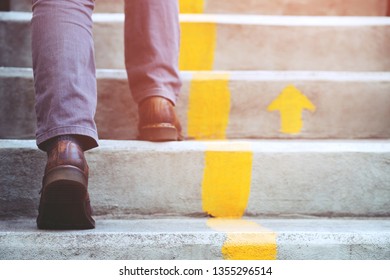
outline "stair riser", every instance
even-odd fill
[[[290,73],[258,72],[242,73],[232,72],[225,81],[229,92],[227,98],[230,103],[228,115],[219,117],[227,122],[227,127],[221,130],[228,139],[241,138],[299,138],[303,139],[326,138],[390,138],[390,93],[390,75],[382,73],[373,74],[367,73],[358,74],[348,73],[337,74],[333,73]],[[132,98],[128,87],[126,74],[123,70],[113,71],[99,70],[98,75],[98,100],[97,113],[95,118],[101,139],[137,139],[138,108]],[[11,69],[2,68],[0,72],[0,99],[4,102],[0,103],[0,138],[34,138],[36,125],[34,93],[32,71],[28,69]],[[269,111],[268,107],[288,85],[293,85],[303,93],[316,107],[315,113],[302,109],[302,129],[296,133],[290,133],[282,130],[280,111]],[[193,73],[183,72],[183,89],[176,108],[186,137],[195,137],[193,130],[197,125],[189,110],[201,110],[190,96],[198,94],[191,88],[195,79]],[[218,99],[208,99],[198,102],[214,102],[211,107],[223,107],[225,103]],[[208,91],[210,97],[218,93],[211,84]],[[210,73],[208,77],[219,77],[214,73]],[[214,121],[218,121],[215,116]]]
[[[389,216],[390,186],[390,152],[389,143],[384,142],[361,144],[349,144],[321,142],[314,144],[307,142],[282,141],[278,142],[259,141],[245,144],[253,155],[248,178],[241,177],[236,173],[239,180],[249,179],[250,194],[246,206],[246,215],[296,215],[343,216]],[[216,174],[222,181],[228,171],[209,166],[209,160],[206,166],[206,151],[213,151],[206,142],[190,142],[156,144],[145,142],[121,142],[101,141],[101,148],[86,153],[90,168],[90,190],[92,202],[96,215],[154,215],[204,215],[202,193],[205,188],[204,175]],[[38,202],[45,159],[45,154],[37,150],[33,141],[10,141],[2,140],[0,152],[0,169],[2,173],[0,180],[0,190],[2,194],[0,208],[0,217],[35,216]],[[239,195],[245,191],[240,184],[240,189],[236,189]],[[231,165],[237,172],[244,167]],[[213,144],[225,147],[221,141]],[[217,201],[223,205],[226,201]]]
[[[279,18],[258,18],[245,23],[239,16],[234,19],[209,16],[196,17],[189,15],[182,17],[182,23],[196,21],[192,24],[199,25],[199,20],[208,23],[205,29],[193,32],[203,34],[215,32],[212,26],[216,25],[216,34],[210,36],[215,36],[216,48],[210,41],[201,42],[198,46],[206,46],[206,51],[183,51],[182,62],[182,70],[295,70],[353,71],[390,71],[390,60],[387,53],[390,48],[390,19],[382,18],[374,18],[375,23],[366,23],[362,22],[350,24],[351,19],[339,19],[334,24],[334,19],[330,18],[317,19],[313,24],[311,19],[305,20],[293,18],[280,22]],[[30,14],[21,15],[20,20],[8,21],[12,14],[0,16],[0,40],[7,43],[0,46],[0,65],[11,67],[31,67]],[[96,15],[94,29],[96,56],[96,63],[98,68],[124,69],[123,30],[123,15]],[[194,54],[204,53],[208,59],[202,56],[194,58]],[[195,35],[183,31],[182,37]]]
[[[362,16],[386,16],[387,0],[373,0],[369,1],[363,0],[346,0],[342,1],[336,0],[306,0],[302,1],[290,0],[275,0],[271,1],[267,0],[246,0],[242,1],[232,0],[183,0],[182,2],[188,2],[193,3],[198,2],[202,3],[200,10],[188,8],[182,10],[182,12],[224,13],[231,14],[231,13],[250,14],[275,15],[319,15]],[[119,13],[123,12],[123,0],[96,0],[95,13]],[[31,11],[31,0],[11,0],[11,11]]]

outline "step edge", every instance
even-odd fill
[[[259,70],[237,71],[232,70],[228,71],[181,71],[180,74],[182,79],[186,81],[192,80],[194,75],[200,73],[208,79],[213,79],[214,75],[217,80],[220,74],[229,74],[229,81],[284,81],[288,80],[295,81],[324,81],[347,82],[390,82],[390,72],[381,71],[375,72],[336,71],[267,71]],[[0,78],[33,78],[33,72],[32,68],[22,67],[0,67]],[[103,69],[101,68],[96,70],[97,79],[127,80],[126,69]]]
[[[390,26],[390,18],[382,16],[301,16],[259,15],[224,14],[180,14],[179,18],[181,22],[188,22],[211,23],[230,25],[255,25],[278,26],[311,26],[315,27],[338,26]],[[95,23],[122,23],[124,20],[124,14],[120,13],[97,13],[92,15],[92,18]],[[32,16],[31,12],[14,12],[0,12],[0,21],[17,22],[26,22],[31,20]]]
[[[307,140],[297,139],[287,140],[283,139],[271,140],[266,140],[262,139],[258,140],[248,139],[235,139],[230,141],[222,140],[196,141],[192,140],[177,142],[155,143],[151,142],[132,140],[99,140],[99,147],[89,152],[90,153],[113,151],[142,152],[157,152],[176,153],[186,151],[199,152],[203,152],[207,150],[223,151],[227,149],[232,150],[229,144],[245,143],[250,145],[250,149],[255,153],[333,153],[390,153],[390,139],[352,140]],[[0,139],[0,150],[18,150],[22,149],[33,150],[38,150],[35,140],[4,139]]]

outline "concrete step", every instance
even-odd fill
[[[234,72],[182,72],[183,87],[181,97],[177,105],[177,111],[184,129],[184,135],[188,138],[202,139],[225,138],[278,138],[285,139],[298,138],[302,139],[325,138],[351,139],[360,138],[390,138],[390,74],[382,72],[366,73],[336,72],[266,72],[262,71]],[[98,104],[96,118],[100,139],[137,139],[138,108],[133,101],[128,88],[125,70],[101,70],[97,71],[98,83]],[[36,121],[34,106],[34,95],[32,70],[25,68],[0,68],[0,138],[28,138],[33,139],[35,135]],[[298,107],[291,105],[278,111],[271,111],[270,105],[281,98],[280,93],[290,89],[291,84],[304,95],[315,108],[306,107],[301,103]],[[285,110],[298,110],[296,116],[286,114]],[[205,108],[220,108],[213,111]]]
[[[93,208],[97,216],[108,215],[118,216],[125,215],[170,215],[230,217],[246,216],[279,216],[310,215],[331,217],[350,216],[390,216],[390,141],[260,141],[242,140],[240,141],[191,141],[160,143],[137,141],[100,141],[100,148],[92,150],[86,153],[90,168],[90,190]],[[42,176],[47,155],[37,149],[33,140],[0,140],[0,214],[2,218],[36,216]]]
[[[201,260],[242,259],[315,260],[390,260],[390,219],[384,219],[287,219],[260,219],[240,220],[190,219],[186,218],[174,219],[130,219],[123,220],[97,220],[96,230],[78,231],[37,231],[34,220],[12,220],[0,221],[0,259],[17,260],[57,259],[62,260],[74,259],[91,260],[122,260],[126,259],[141,260]]]
[[[229,14],[233,13],[248,14],[277,15],[307,15],[330,16],[385,16],[388,4],[388,0],[346,0],[342,1],[336,0],[275,0],[271,1],[267,0],[243,0],[239,1],[235,0],[179,0],[181,13],[224,13]],[[96,0],[95,12],[100,13],[119,13],[123,12],[124,0]],[[31,11],[31,0],[11,0],[11,11]]]
[[[390,46],[390,18],[380,17],[310,17],[276,16],[202,15],[181,15],[182,39],[180,65],[181,70],[301,70],[346,71],[390,71],[390,60],[388,53]],[[3,12],[0,16],[0,41],[7,43],[0,45],[0,66],[17,67],[31,67],[30,32],[30,25],[31,13]],[[123,43],[123,14],[94,14],[94,28],[97,68],[124,69]]]

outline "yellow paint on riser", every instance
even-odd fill
[[[211,228],[218,231],[226,232],[227,237],[221,249],[224,259],[231,260],[274,260],[277,256],[277,251],[276,234],[254,222],[240,219],[245,212],[249,200],[252,174],[253,152],[250,142],[219,141],[214,142],[207,142],[206,146],[204,171],[202,185],[202,202],[203,210],[213,217],[207,221],[207,225]]]
[[[204,0],[179,0],[179,9],[180,13],[203,13],[204,11],[204,4],[205,6]]]
[[[181,41],[179,61],[179,66],[180,70],[212,70],[214,63],[214,57],[216,45],[217,28],[215,23],[183,22],[180,23],[181,31]]]
[[[211,228],[218,231],[226,232],[227,236],[226,240],[223,245],[221,251],[225,260],[276,260],[277,256],[277,234],[266,228],[254,222],[245,220],[236,220],[212,218],[207,221],[207,225]]]
[[[280,95],[267,107],[268,111],[273,111],[277,110],[280,111],[281,123],[281,132],[288,134],[295,134],[300,133],[303,126],[302,116],[302,112],[305,108],[313,113],[316,109],[316,108],[307,97],[300,92],[297,88],[291,85],[284,89]]]
[[[190,87],[188,111],[188,116],[187,132],[189,137],[197,140],[208,139],[225,139],[229,120],[230,110],[230,102],[231,96],[229,88],[229,74],[206,72],[198,72],[193,75]]]
[[[217,142],[214,144],[209,142],[205,155],[205,164],[202,185],[202,205],[205,212],[214,217],[220,217],[224,218],[229,217],[239,218],[243,215],[246,209],[250,193],[252,172],[253,152],[249,143],[241,142],[224,142],[226,143]]]

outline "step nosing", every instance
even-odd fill
[[[89,152],[89,153],[125,151],[132,152],[160,152],[175,153],[187,151],[198,152],[202,152],[211,148],[207,148],[208,144],[227,145],[237,143],[249,143],[253,151],[261,153],[265,152],[282,153],[312,152],[323,153],[338,153],[342,152],[346,153],[350,152],[355,153],[386,153],[390,152],[390,140],[294,140],[262,140],[235,139],[233,140],[224,140],[196,141],[192,140],[176,142],[157,143],[133,140],[99,140],[99,147]],[[25,149],[38,150],[35,144],[35,140],[16,140],[0,139],[0,149]]]
[[[381,25],[386,26],[390,25],[390,19],[386,17],[363,17],[341,16],[290,16],[250,15],[222,15],[218,14],[198,15],[194,15],[192,14],[188,15],[180,15],[180,19],[184,22],[210,22],[220,24],[256,25],[277,26],[315,26],[319,27],[324,26],[372,26]]]
[[[197,73],[203,73],[209,75],[210,79],[212,79],[214,74],[217,79],[220,74],[228,73],[230,81],[284,81],[288,80],[293,81],[324,81],[347,82],[372,82],[376,81],[381,82],[390,82],[390,72],[377,71],[373,72],[336,71],[273,71],[251,70],[245,71],[235,70],[221,71],[215,70],[213,71],[181,71],[181,78],[184,80],[192,80],[192,76]],[[32,68],[22,67],[0,67],[0,78],[14,78],[18,77],[29,78],[33,79],[33,72]],[[96,69],[97,79],[127,80],[126,69]]]
[[[185,22],[195,22],[224,24],[259,25],[284,26],[316,26],[318,27],[325,26],[386,26],[390,25],[390,18],[386,17],[364,16],[291,16],[269,15],[252,15],[230,14],[180,14],[180,21]],[[96,23],[122,23],[124,20],[124,14],[120,13],[98,13],[92,15],[93,21]],[[19,21],[23,22],[32,20],[32,12],[0,12],[0,21],[8,21],[15,22]]]

